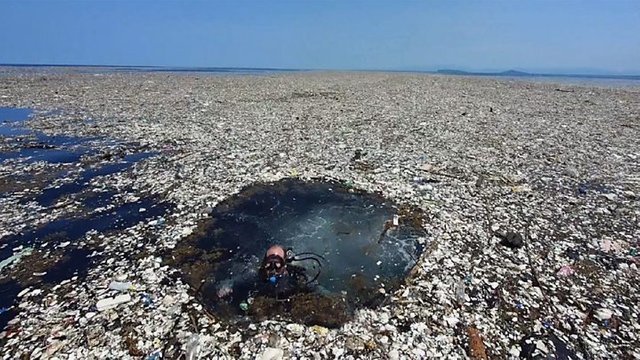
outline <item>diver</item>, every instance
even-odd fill
[[[321,271],[323,256],[309,252],[294,254],[291,249],[285,250],[281,245],[273,245],[267,250],[260,266],[259,273],[260,280],[263,284],[267,284],[266,293],[274,296],[278,299],[285,299],[296,293],[310,291],[312,290],[311,284],[319,277]],[[314,261],[318,270],[311,279],[308,274],[308,268],[300,265],[302,261]]]
[[[297,293],[314,291],[314,284],[321,272],[323,257],[315,253],[305,252],[294,254],[292,249],[285,250],[281,245],[274,245],[268,248],[257,269],[248,267],[250,262],[233,271],[236,277],[218,283],[217,296],[221,299],[231,300],[235,292],[233,288],[237,287],[254,289],[249,296],[262,295],[276,298],[278,300],[285,300]],[[308,273],[314,269],[318,271],[311,277]],[[309,266],[302,266],[303,262],[314,262]]]

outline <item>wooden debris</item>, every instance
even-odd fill
[[[486,352],[486,348],[484,344],[481,336],[479,330],[472,326],[467,327],[467,332],[469,336],[469,354],[471,358],[475,360],[484,360],[488,359]]]

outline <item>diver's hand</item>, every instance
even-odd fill
[[[220,288],[217,292],[218,297],[221,298],[227,297],[233,293],[233,289],[232,288],[228,286],[223,286],[225,287]]]

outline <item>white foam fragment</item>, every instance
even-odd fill
[[[128,294],[122,294],[124,295],[119,295],[112,298],[107,298],[99,300],[96,304],[97,311],[102,311],[117,307],[119,305],[131,301],[131,296]]]

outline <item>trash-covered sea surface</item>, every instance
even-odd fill
[[[49,135],[27,128],[24,123],[33,113],[33,109],[23,108],[0,107],[0,201],[3,216],[11,216],[11,205],[19,204],[30,212],[28,216],[5,219],[7,225],[0,233],[0,328],[4,329],[19,310],[20,297],[28,293],[35,296],[65,280],[85,274],[93,260],[100,257],[102,246],[90,237],[124,230],[142,221],[163,215],[169,207],[150,198],[138,198],[128,193],[126,189],[112,189],[92,183],[102,177],[125,171],[139,161],[155,154],[133,144],[126,144],[106,139],[60,135]]]
[[[13,107],[0,128],[0,297],[2,358],[119,359],[212,358],[269,359],[464,359],[639,359],[640,176],[640,90],[492,79],[393,73],[300,73],[229,76],[166,73],[74,72],[0,68],[0,106]],[[255,283],[255,272],[269,246],[278,243],[291,250],[310,283],[296,294],[273,291],[271,278]]]
[[[250,185],[232,197],[218,204],[192,235],[180,243],[167,257],[167,263],[182,269],[187,282],[198,291],[197,295],[221,317],[241,319],[247,315],[261,320],[282,318],[311,325],[338,326],[346,322],[357,307],[378,305],[390,293],[396,290],[418,259],[426,241],[426,234],[422,227],[422,215],[418,209],[400,208],[380,195],[357,190],[336,182],[285,179],[277,182]],[[273,283],[260,279],[259,270],[266,250],[275,243],[289,250],[287,258],[293,261],[286,266],[298,268],[303,274],[302,282],[280,286],[273,277]]]

